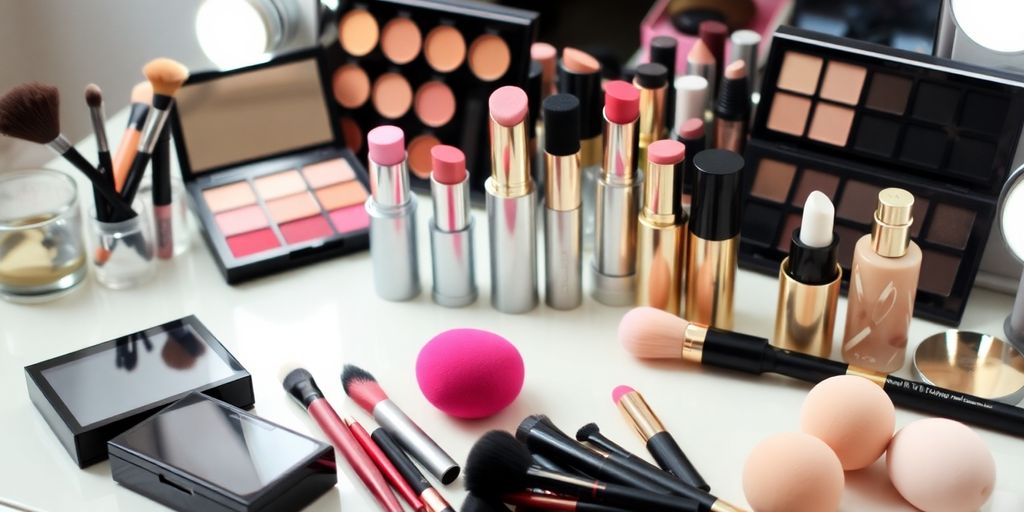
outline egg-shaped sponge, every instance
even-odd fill
[[[522,390],[525,374],[524,362],[517,348],[506,339],[492,332],[474,329],[453,329],[439,334],[430,340],[421,350],[417,358],[416,373],[419,386],[427,400],[440,410],[454,417],[466,419],[479,419],[498,413],[514,401]]]

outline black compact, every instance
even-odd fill
[[[241,365],[195,316],[189,316],[25,367],[25,373],[30,399],[76,463],[82,468],[107,458],[106,442],[170,404],[193,392],[201,392],[239,407],[251,408],[255,402],[250,374]]]
[[[300,510],[331,489],[337,482],[334,450],[331,446],[282,427],[223,402],[194,392],[108,442],[112,476],[121,485],[173,509],[193,512],[234,511],[289,511]]]

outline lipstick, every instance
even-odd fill
[[[556,93],[556,68],[558,57],[556,48],[549,43],[541,42],[535,42],[530,46],[531,60],[540,64],[542,69],[542,94],[543,98]]]
[[[556,94],[543,101],[543,115],[545,130],[545,157],[547,172],[545,203],[545,303],[554,309],[567,310],[577,308],[582,303],[582,210],[580,156],[580,103],[576,97],[568,94]]]
[[[633,83],[640,91],[640,103],[639,140],[638,155],[641,162],[647,162],[647,149],[650,144],[657,140],[663,139],[666,132],[663,119],[666,114],[665,107],[665,97],[668,87],[668,70],[660,64],[654,63],[647,63],[637,67]]]
[[[709,491],[710,487],[696,469],[647,403],[639,392],[628,386],[618,386],[613,391],[613,399],[624,418],[643,439],[648,450],[662,469],[670,472],[680,479],[701,490]]]
[[[589,243],[594,227],[593,221],[595,213],[595,190],[597,178],[601,172],[603,119],[602,112],[601,64],[596,58],[580,50],[567,46],[563,50],[558,69],[558,92],[575,95],[580,102],[581,163],[583,178],[583,224],[585,245]]]
[[[741,209],[740,194],[741,176],[745,161],[740,155],[724,149],[709,149],[697,154],[694,158],[696,172],[692,202],[686,262],[685,317],[688,321],[723,329],[731,329],[733,322],[733,302],[739,240]]]
[[[747,69],[744,61],[738,60],[728,65],[725,71],[715,108],[715,148],[725,149],[738,153],[742,153],[745,145],[750,113],[750,97],[747,86]]]
[[[485,182],[490,248],[491,300],[493,307],[499,311],[512,314],[525,313],[535,308],[538,302],[536,228],[536,191],[530,175],[527,141],[528,101],[526,93],[518,87],[504,86],[493,92],[489,99],[492,174]]]
[[[705,78],[695,75],[685,75],[677,78],[674,85],[677,97],[674,117],[675,125],[672,131],[677,134],[682,124],[691,119],[696,118],[704,120],[707,106],[709,102],[708,95],[708,82]],[[697,153],[689,148],[692,155]]]
[[[648,147],[648,165],[644,186],[643,203],[638,218],[636,304],[654,307],[676,315],[680,312],[680,295],[686,240],[686,215],[681,208],[682,177],[685,146],[674,140],[659,140]]]
[[[406,163],[404,133],[397,126],[385,125],[372,129],[368,134],[368,162],[372,193],[365,203],[366,210],[370,217],[370,250],[373,263],[375,289],[381,298],[391,301],[405,301],[416,297],[421,292],[418,268],[416,230],[416,201],[409,188],[409,175]]]
[[[676,111],[675,103],[676,99],[676,91],[673,85],[675,79],[678,41],[674,37],[668,36],[656,36],[649,42],[649,61],[663,65],[667,69],[668,87],[665,94],[665,103],[663,119],[664,125],[664,133],[670,133],[674,126],[673,116]]]
[[[789,256],[780,264],[779,289],[774,335],[771,343],[777,347],[826,358],[831,355],[836,313],[842,273],[837,257],[838,237],[833,231],[835,211],[834,205],[825,194],[819,191],[812,191],[805,201],[801,226],[792,233]]]
[[[638,203],[643,176],[638,170],[635,149],[637,144],[640,92],[626,81],[611,81],[605,85],[604,130],[604,160],[602,172],[596,184],[596,202],[594,254],[592,269],[594,280],[593,296],[597,301],[610,306],[633,305],[636,297],[635,285],[637,224],[633,220],[638,216]]]
[[[684,144],[691,154],[697,154],[706,149],[705,124],[702,119],[696,117],[687,120],[678,127],[676,135],[677,140]],[[690,213],[692,200],[693,188],[693,183],[695,179],[696,171],[693,163],[694,159],[690,158],[685,161],[684,167],[683,186],[682,205],[685,212]]]
[[[415,512],[426,512],[426,507],[412,487],[391,461],[388,456],[372,439],[369,433],[354,418],[346,417],[342,420],[348,428],[357,442],[375,464],[379,470],[395,490]]]
[[[730,37],[730,60],[734,62],[742,59],[747,65],[747,85],[748,93],[753,94],[759,90],[759,84],[757,83],[758,57],[758,50],[762,40],[761,35],[755,31],[746,29],[741,29],[732,33]]]
[[[717,78],[718,74],[716,60],[706,44],[701,40],[696,40],[687,56],[687,74],[699,76],[706,80],[708,85],[707,88],[708,93],[706,99],[705,110],[708,110],[713,105],[716,88],[718,82]]]
[[[446,145],[436,145],[431,150],[432,161],[431,190],[433,201],[433,217],[429,222],[433,281],[432,298],[438,304],[448,307],[461,307],[474,303],[478,295],[475,277],[475,266],[473,233],[474,223],[470,213],[469,192],[469,175],[466,169],[464,153],[457,148]]]
[[[725,46],[729,33],[728,26],[724,23],[714,20],[707,20],[700,23],[698,27],[698,34],[700,41],[704,43],[713,57],[716,65],[716,79],[720,79],[725,65]],[[712,89],[713,95],[718,89]],[[715,85],[720,81],[716,80]]]

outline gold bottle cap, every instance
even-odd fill
[[[878,195],[878,204],[874,214],[874,222],[872,228],[872,245],[875,252],[879,255],[892,258],[905,256],[910,240],[910,228],[913,223],[912,211],[914,202],[914,196],[906,190],[897,188],[887,188],[880,191]]]

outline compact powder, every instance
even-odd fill
[[[371,13],[362,9],[355,9],[347,13],[341,20],[339,24],[339,41],[344,50],[352,55],[359,57],[367,55],[376,47],[379,36],[379,29],[377,21]]]
[[[855,112],[851,109],[822,102],[818,102],[808,134],[808,138],[838,146],[845,146],[848,140]]]
[[[437,71],[446,73],[454,70],[460,66],[466,57],[466,45],[463,36],[456,28],[445,25],[436,27],[428,33],[425,42],[425,56],[429,65]]]
[[[491,34],[485,34],[478,37],[470,47],[469,56],[469,67],[480,80],[491,81],[501,78],[507,71],[511,62],[511,55],[507,44],[499,36]]]
[[[426,83],[418,89],[415,96],[414,105],[416,114],[425,125],[432,127],[439,127],[448,123],[455,114],[456,102],[452,90],[443,82],[431,81]]]
[[[210,210],[215,213],[229,210],[256,203],[256,196],[248,182],[241,181],[232,184],[220,186],[212,189],[204,190],[203,195],[205,201]]]
[[[762,159],[758,167],[758,171],[751,190],[751,195],[779,203],[784,203],[788,195],[796,169],[794,165],[788,164],[771,159]]]
[[[777,83],[777,87],[790,91],[811,95],[815,94],[823,62],[821,58],[790,51],[786,53]]]
[[[390,72],[382,75],[378,78],[373,87],[372,100],[375,107],[382,116],[389,119],[398,119],[407,113],[411,106],[413,97],[412,89],[408,81],[400,73]]]
[[[335,100],[341,105],[349,109],[354,109],[364,105],[370,95],[370,79],[366,72],[356,64],[346,64],[335,71],[332,78],[332,89]]]
[[[778,92],[774,98],[767,124],[768,128],[776,131],[785,133],[799,137],[803,135],[812,102],[808,99],[789,94]]]
[[[415,22],[407,18],[393,18],[386,24],[382,32],[381,43],[382,50],[386,57],[394,63],[400,65],[409,63],[416,58],[422,48],[422,35]]]
[[[830,61],[827,67],[825,76],[820,93],[820,97],[855,106],[859,100],[867,72],[863,67],[838,62]]]
[[[408,165],[413,174],[422,179],[429,179],[432,169],[432,164],[431,149],[436,145],[440,144],[440,140],[429,134],[424,134],[415,138],[409,143],[408,150]]]

